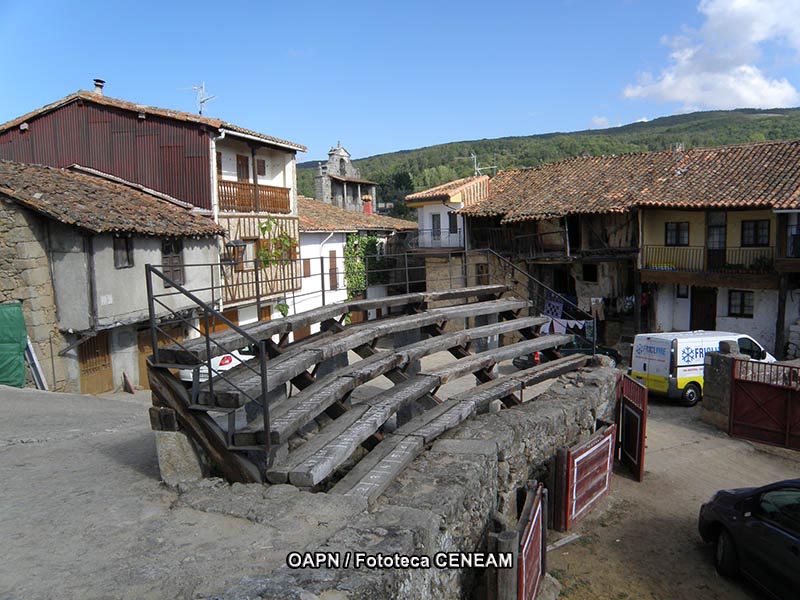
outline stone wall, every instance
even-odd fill
[[[559,447],[572,444],[595,430],[597,418],[611,420],[618,370],[599,368],[563,376],[534,401],[498,413],[476,416],[443,436],[399,475],[372,508],[349,512],[344,526],[332,533],[325,534],[319,544],[296,545],[292,550],[318,552],[357,552],[429,556],[442,551],[483,551],[495,512],[501,512],[513,525],[516,515],[516,490],[530,478],[542,476]],[[485,569],[362,569],[346,568],[292,569],[284,565],[267,574],[247,577],[216,598],[268,598],[283,600],[405,598],[446,600],[467,597]],[[215,501],[210,501],[208,492],[189,492],[186,502],[193,507],[222,512],[219,507],[235,505],[230,496],[265,487],[235,485],[214,491]],[[291,489],[292,503],[325,504],[324,496]],[[257,508],[241,508],[248,515],[260,511],[274,520],[279,513],[262,501]],[[311,522],[324,521],[320,528],[332,520],[315,514],[308,516]],[[342,503],[347,497],[328,496],[331,507]],[[252,492],[266,500],[270,492]]]
[[[739,353],[738,344],[734,341],[720,342],[720,352],[710,352],[705,355],[703,393],[701,418],[708,423],[724,431],[728,431],[730,410],[733,363],[735,359],[748,360],[748,356]]]
[[[65,338],[58,332],[55,299],[47,253],[47,223],[45,219],[9,200],[1,200],[0,205],[0,302],[21,301],[27,331],[49,387],[60,391],[79,392],[77,384],[73,379],[71,383],[68,374],[70,359],[58,357],[57,352],[67,345]],[[55,385],[53,381],[53,361],[55,365]],[[51,362],[51,337],[54,360]]]

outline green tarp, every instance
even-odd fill
[[[26,371],[24,355],[27,342],[27,333],[23,316],[21,303],[6,303],[0,305],[0,384],[24,388],[26,380]]]

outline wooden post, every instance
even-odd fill
[[[518,563],[519,557],[519,543],[517,531],[505,531],[497,534],[496,541],[496,548],[498,553],[512,553],[514,569],[501,569],[497,571],[497,600],[517,600],[518,578],[519,567]]]
[[[778,307],[776,324],[775,343],[775,354],[778,359],[785,359],[785,324],[786,302],[788,290],[788,282],[786,273],[781,273],[779,280],[779,288]]]
[[[255,146],[251,146],[252,165],[253,175],[253,183],[254,189],[253,193],[254,203],[254,212],[260,212],[259,199],[259,193],[258,176],[257,167],[256,150]]]

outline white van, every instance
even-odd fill
[[[695,405],[702,395],[704,372],[704,359],[706,352],[719,351],[719,342],[728,340],[738,342],[740,352],[759,362],[776,362],[776,359],[751,337],[740,333],[698,330],[697,331],[644,334],[636,335],[632,350],[630,375],[645,384],[651,393],[664,394],[671,398],[680,398],[685,406]]]

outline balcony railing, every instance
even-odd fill
[[[455,231],[436,229],[420,229],[414,235],[410,236],[407,242],[409,248],[464,248],[464,239],[462,230]]]
[[[509,229],[501,227],[480,227],[470,229],[470,244],[473,249],[491,249],[500,254],[505,255],[512,255],[512,250],[513,238],[512,233]]]
[[[718,249],[713,249],[702,246],[656,246],[644,245],[643,250],[643,268],[647,270],[698,272],[761,273],[772,271],[774,263],[774,247],[733,247]]]
[[[263,212],[285,214],[291,213],[290,196],[290,189],[286,188],[262,185],[257,185],[258,195],[256,200],[256,187],[253,183],[234,181],[219,181],[219,202],[220,210],[225,211],[248,212]]]

